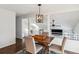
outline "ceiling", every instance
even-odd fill
[[[0,4],[0,8],[6,9],[12,11],[16,12],[16,14],[17,16],[27,14],[38,13],[38,8],[37,4]],[[42,4],[41,9],[41,13],[45,14],[58,12],[62,12],[63,11],[64,12],[65,11],[78,10],[79,10],[79,5],[77,4]]]

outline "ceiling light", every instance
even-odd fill
[[[43,16],[44,15],[40,14],[40,10],[41,4],[38,4],[39,10],[39,14],[36,15],[36,22],[39,23],[43,23]]]

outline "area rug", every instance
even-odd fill
[[[31,54],[31,53],[21,50],[16,53],[17,54]],[[36,54],[45,54],[43,50],[38,53]],[[50,54],[57,54],[55,52],[51,51]]]

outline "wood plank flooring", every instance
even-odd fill
[[[18,51],[22,49],[22,39],[18,39],[17,37],[16,42],[16,44],[11,45],[0,49],[0,54],[14,54]]]

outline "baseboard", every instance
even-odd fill
[[[15,38],[18,39],[22,39],[20,38]]]
[[[16,44],[16,39],[12,40],[10,40],[5,42],[5,41],[2,43],[0,43],[0,48],[3,48],[11,45]]]

